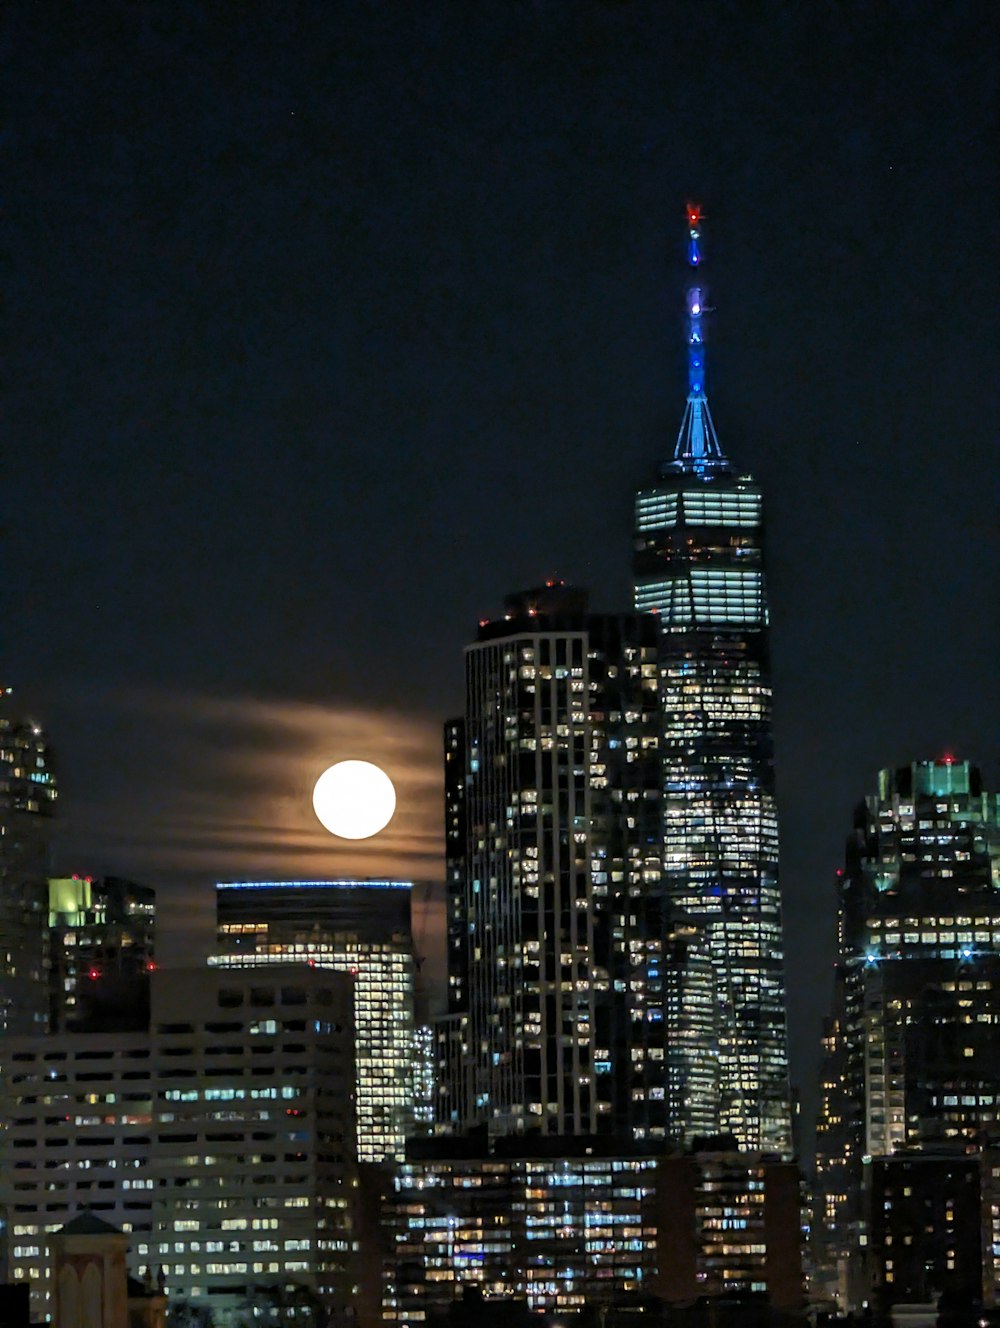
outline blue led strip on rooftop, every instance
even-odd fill
[[[289,880],[291,881],[239,882],[221,882],[216,884],[216,890],[255,890],[297,888],[316,889],[362,889],[385,890],[411,890],[414,883],[407,881],[369,880]]]

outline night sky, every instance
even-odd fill
[[[629,607],[632,495],[672,449],[683,407],[684,201],[702,202],[710,305],[708,390],[723,447],[766,491],[793,1073],[808,1097],[833,953],[833,880],[854,805],[882,766],[950,752],[979,761],[997,781],[996,272],[998,8],[992,3],[662,3],[543,0],[123,4],[13,3],[4,20],[7,285],[3,577],[4,679],[50,731],[62,784],[58,867],[128,874],[160,888],[167,958],[196,953],[215,878],[392,873],[435,880],[441,876],[440,721],[462,708],[462,648],[507,592],[556,574],[590,587],[599,609]],[[348,755],[379,760],[398,783],[401,807],[388,833],[358,847],[331,840],[312,818],[308,791],[323,766]],[[435,974],[440,914],[422,908],[418,939]]]

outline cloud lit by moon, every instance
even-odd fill
[[[222,700],[210,697],[134,691],[71,697],[74,712],[88,706],[92,717],[86,752],[60,752],[61,791],[55,867],[60,870],[123,874],[157,887],[167,959],[197,936],[205,946],[211,929],[212,884],[219,879],[294,879],[357,876],[414,879],[414,929],[418,953],[426,957],[433,982],[443,946],[441,735],[437,722],[395,710],[254,699]],[[386,828],[368,840],[337,839],[325,830],[313,813],[312,794],[317,778],[331,765],[344,758],[371,761],[386,771],[397,791],[396,811]],[[101,800],[88,798],[88,765],[102,766]]]
[[[62,807],[64,851],[87,856],[98,849],[117,871],[200,871],[229,876],[385,875],[440,876],[442,835],[440,730],[436,723],[399,712],[279,701],[231,700],[153,693],[132,693],[101,699],[102,724],[87,755],[113,772],[115,796],[89,806],[85,769],[64,771]],[[343,759],[369,760],[386,771],[398,792],[396,812],[387,828],[370,841],[334,840],[316,820],[312,806],[313,787],[325,768]]]

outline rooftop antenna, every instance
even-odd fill
[[[687,323],[688,396],[671,467],[695,472],[703,476],[710,470],[727,469],[728,463],[719,443],[708,405],[705,389],[705,370],[706,354],[702,321],[705,310],[705,288],[698,283],[689,287],[686,299]],[[701,245],[703,216],[699,205],[689,203],[686,208],[688,234],[687,261],[696,277],[703,260]]]

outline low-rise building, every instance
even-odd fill
[[[152,1019],[149,1033],[71,1033],[8,1039],[0,1099],[0,1206],[9,1213],[9,1275],[31,1280],[36,1315],[51,1312],[54,1269],[51,1236],[83,1206],[129,1236],[131,1271],[155,1269],[172,1301],[212,1310],[215,1324],[224,1328],[261,1289],[292,1283],[317,1296],[336,1324],[347,1321],[357,1294],[356,1204],[352,984],[350,976],[294,964],[259,971],[167,970],[152,974]]]
[[[658,1303],[678,1306],[702,1297],[757,1297],[777,1309],[797,1309],[802,1303],[798,1172],[794,1166],[762,1155],[715,1149],[695,1154],[668,1154],[602,1137],[494,1139],[464,1136],[411,1141],[406,1162],[396,1169],[385,1198],[383,1220],[390,1246],[383,1310],[384,1322],[411,1328],[447,1311],[472,1288],[489,1301],[524,1301],[530,1311],[572,1312],[588,1306]]]

